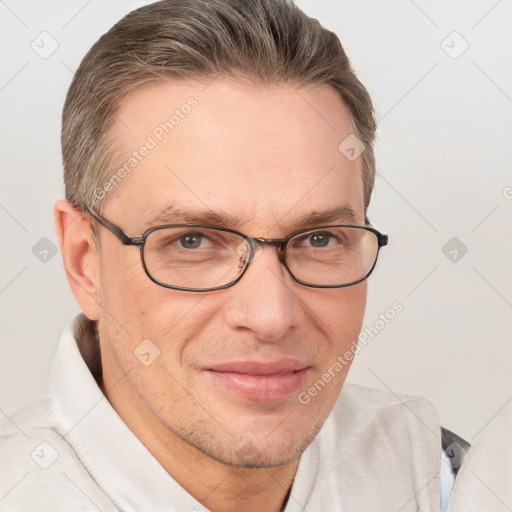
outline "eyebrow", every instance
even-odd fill
[[[170,205],[163,210],[155,214],[149,214],[141,220],[142,225],[150,227],[167,224],[182,223],[201,224],[224,227],[229,227],[237,224],[238,220],[236,217],[225,215],[209,210],[186,210],[175,205]]]
[[[294,221],[294,225],[298,225],[298,229],[306,228],[312,226],[324,225],[335,223],[344,223],[351,224],[359,222],[359,216],[351,206],[347,205],[343,205],[341,206],[318,212],[314,211],[299,217]]]
[[[222,214],[209,210],[186,210],[175,205],[170,205],[163,210],[155,214],[149,214],[141,220],[143,226],[151,227],[159,225],[182,223],[200,224],[224,227],[234,229],[242,224],[241,220],[235,216]],[[360,217],[350,205],[344,205],[321,211],[313,211],[298,217],[292,221],[293,231],[305,228],[336,223],[349,224],[360,222],[359,217]]]

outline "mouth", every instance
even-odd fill
[[[291,359],[282,360],[263,363],[264,362],[248,361],[220,364],[204,370],[212,380],[214,384],[245,399],[255,401],[272,401],[283,400],[299,390],[307,372],[310,367],[299,361]]]

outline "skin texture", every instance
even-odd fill
[[[69,282],[84,314],[99,322],[104,392],[121,417],[166,469],[190,493],[212,511],[279,511],[294,477],[300,455],[316,435],[333,406],[348,371],[348,366],[306,405],[297,401],[298,392],[307,390],[356,339],[361,327],[366,299],[366,282],[342,289],[312,289],[295,282],[280,262],[274,247],[265,247],[238,284],[228,289],[204,293],[176,291],[157,286],[144,273],[137,247],[126,247],[105,228],[100,228],[101,251],[94,244],[88,218],[73,209],[66,201],[59,201],[54,212]],[[348,223],[364,225],[364,207],[360,157],[352,163],[338,150],[339,143],[353,131],[347,111],[338,94],[328,86],[253,85],[223,76],[210,83],[180,82],[146,85],[133,91],[122,103],[113,129],[121,164],[146,141],[147,136],[192,96],[198,103],[107,197],[102,215],[134,237],[153,225],[180,221],[171,216],[151,222],[151,218],[169,208],[220,215],[227,226],[255,237],[278,238],[304,226],[298,224],[301,216],[347,205],[353,210],[356,218],[334,218],[322,224]],[[218,364],[245,361],[269,362],[291,357],[306,367],[299,389],[277,400],[249,400],[220,384],[208,369]],[[146,367],[133,353],[145,338],[160,350],[160,355]]]

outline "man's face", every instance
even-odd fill
[[[295,282],[278,259],[275,247],[266,246],[236,285],[227,289],[202,293],[171,290],[154,284],[143,271],[138,248],[123,246],[111,233],[101,228],[101,315],[99,324],[105,387],[122,399],[124,409],[134,409],[154,435],[175,435],[213,458],[227,464],[251,467],[280,465],[297,459],[319,430],[337,398],[349,367],[333,372],[333,363],[348,350],[360,331],[366,299],[366,282],[340,289],[314,289]],[[102,215],[134,237],[153,225],[182,222],[211,223],[211,212],[224,219],[226,226],[258,238],[282,238],[303,226],[298,221],[306,215],[346,207],[354,211],[356,217],[338,216],[321,224],[364,224],[364,205],[360,158],[351,163],[337,147],[352,130],[348,113],[337,93],[329,86],[293,88],[286,85],[252,87],[220,77],[211,83],[170,83],[144,86],[131,93],[123,102],[112,132],[119,148],[120,166],[151,139],[156,143],[107,198]],[[320,390],[306,405],[297,398],[330,370],[334,378],[324,378]],[[193,108],[182,108],[169,133],[156,129],[192,97],[198,102]],[[136,357],[145,339],[145,363]]]

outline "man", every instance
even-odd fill
[[[64,106],[62,139],[67,200],[55,204],[56,225],[69,283],[83,313],[63,334],[50,377],[48,398],[3,423],[1,510],[289,511],[302,510],[396,511],[439,510],[441,437],[437,415],[425,400],[344,384],[353,358],[365,308],[367,280],[388,238],[371,227],[366,216],[374,181],[374,122],[371,100],[352,70],[337,37],[285,0],[166,0],[132,12],[101,38],[87,54],[75,76]]]

